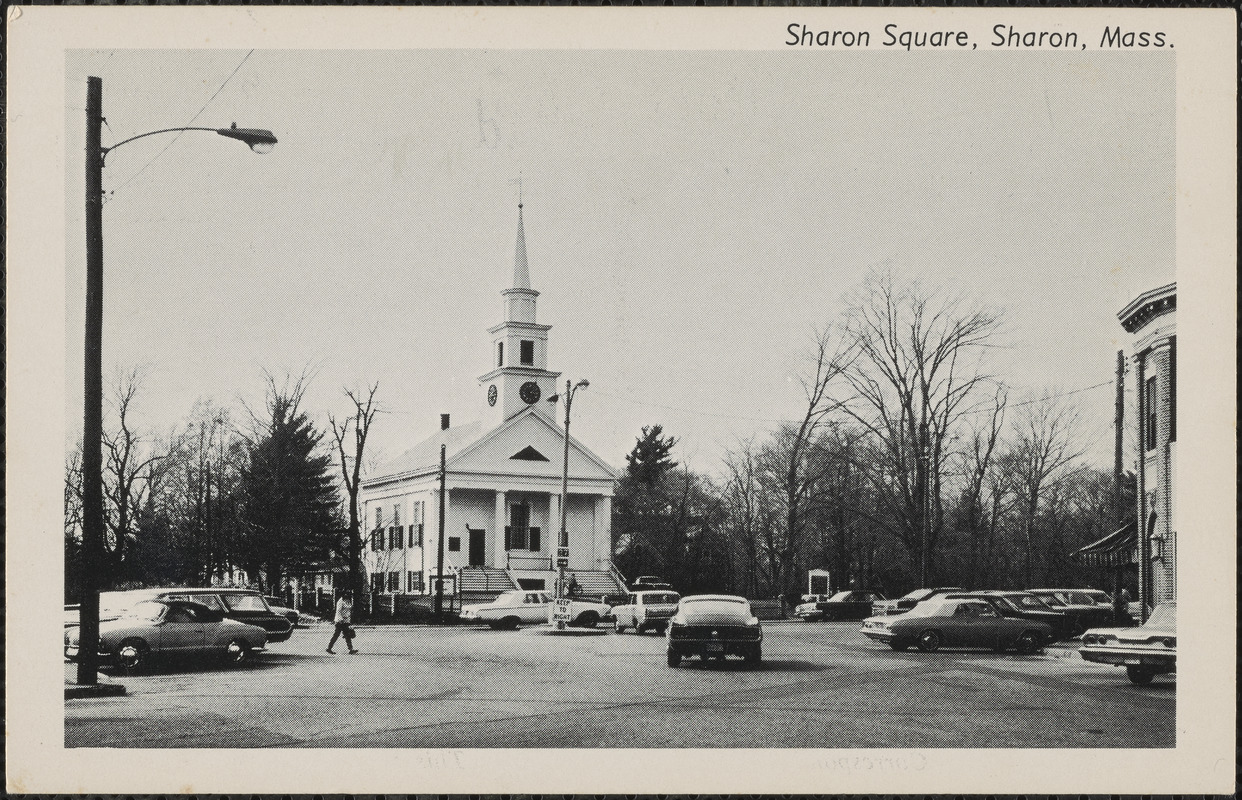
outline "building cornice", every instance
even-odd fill
[[[1176,282],[1143,293],[1126,305],[1117,315],[1120,322],[1127,332],[1133,333],[1146,325],[1153,319],[1176,309]]]
[[[491,334],[506,328],[511,328],[521,330],[528,330],[534,332],[545,332],[551,329],[551,325],[513,321],[505,321],[489,328],[487,333]]]

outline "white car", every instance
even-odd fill
[[[465,605],[462,609],[459,617],[464,621],[485,623],[494,629],[515,629],[522,624],[539,624],[551,622],[554,606],[553,599],[549,592],[517,589],[503,593],[489,603]],[[571,625],[591,627],[606,619],[611,621],[611,608],[605,604],[573,600],[571,604]]]

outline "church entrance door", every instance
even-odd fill
[[[470,529],[469,552],[469,566],[483,566],[485,563],[485,549],[486,533],[485,529]]]

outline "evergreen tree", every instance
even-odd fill
[[[303,387],[299,382],[292,390],[270,391],[267,410],[270,416],[262,436],[252,444],[249,464],[242,475],[245,527],[240,560],[251,577],[260,581],[266,574],[266,586],[275,590],[286,573],[326,559],[334,549],[338,549],[341,530],[339,503],[330,454],[320,450],[322,435],[298,407]]]

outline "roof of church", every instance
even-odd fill
[[[483,432],[481,421],[474,421],[460,426],[439,430],[433,435],[414,446],[376,471],[365,480],[369,481],[419,471],[429,468],[438,468],[441,444],[446,445],[446,458],[451,458],[480,439]]]

